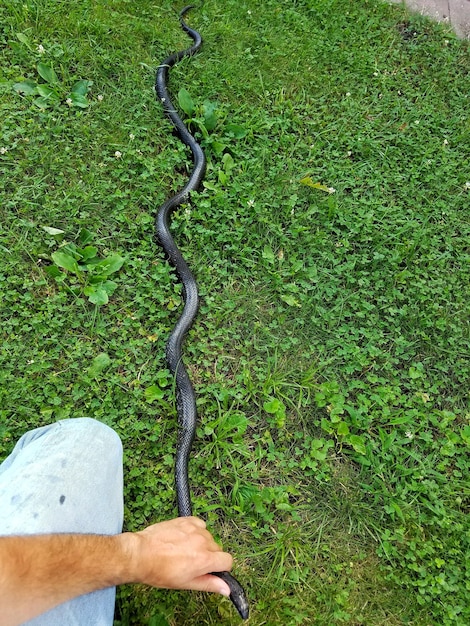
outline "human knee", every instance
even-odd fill
[[[98,444],[110,452],[112,451],[118,453],[122,453],[122,443],[117,433],[111,428],[102,422],[92,418],[86,417],[79,417],[60,421],[59,423],[62,430],[69,431],[71,435],[79,440],[84,440],[91,445]]]

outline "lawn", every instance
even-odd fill
[[[195,510],[235,559],[234,573],[246,587],[251,603],[250,625],[464,626],[470,623],[469,525],[470,241],[470,47],[445,28],[377,0],[207,0],[187,16],[205,39],[201,52],[171,70],[170,89],[191,115],[190,125],[205,149],[209,164],[203,187],[173,215],[172,230],[197,279],[202,301],[198,318],[185,343],[184,355],[197,392],[200,421],[190,469]],[[181,310],[181,287],[154,238],[153,223],[159,205],[187,181],[191,157],[175,136],[153,92],[156,65],[170,53],[189,45],[171,1],[83,0],[5,0],[1,3],[0,276],[1,361],[0,458],[6,456],[25,429],[84,414],[109,424],[121,435],[125,449],[125,529],[132,530],[176,515],[173,476],[176,423],[173,382],[165,363],[165,342]],[[115,626],[239,625],[231,603],[219,597],[125,586],[118,593]]]

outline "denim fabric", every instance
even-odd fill
[[[110,427],[88,417],[61,421],[28,432],[19,440],[12,453],[0,466],[0,535],[19,535],[53,533],[119,534],[122,530],[123,518],[123,491],[122,446],[118,436]],[[115,594],[115,587],[75,598],[26,623],[32,626],[110,626],[113,622]]]

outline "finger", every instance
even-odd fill
[[[208,533],[208,534],[205,539],[206,539],[206,549],[211,552],[218,552],[222,553],[223,551],[222,547],[218,544],[210,533]]]
[[[195,516],[192,516],[185,519],[191,520],[195,527],[196,526],[200,528],[206,528],[206,522],[200,518],[199,518]]]
[[[218,553],[214,553],[210,559],[210,562],[206,562],[207,569],[200,573],[207,573],[225,571],[231,571],[233,564],[233,558],[231,554],[225,552],[219,551]]]
[[[223,552],[220,550],[217,552],[213,552],[200,553],[198,566],[193,567],[192,573],[188,573],[185,584],[189,584],[198,579],[214,572],[225,571],[231,571],[233,564],[233,557],[228,553]]]
[[[229,596],[231,592],[229,586],[224,581],[217,577],[209,574],[207,574],[196,578],[188,584],[188,589],[196,591],[218,593],[227,597]]]

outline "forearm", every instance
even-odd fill
[[[56,535],[44,535],[0,537],[0,601],[2,626],[13,626],[23,622],[77,596],[101,589],[132,581],[132,553],[127,549],[126,534],[114,536],[54,534]]]
[[[125,533],[114,536],[69,534],[0,537],[0,612],[1,626],[15,626],[75,597],[101,589],[127,583],[142,583],[156,587],[214,592],[229,595],[230,591],[226,583],[209,572],[229,571],[232,566],[232,557],[221,550],[207,530],[203,521],[193,517],[185,517],[158,523],[136,533]]]

